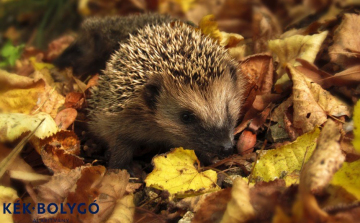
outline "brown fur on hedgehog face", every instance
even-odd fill
[[[239,92],[236,79],[236,69],[231,70],[227,68],[222,75],[209,81],[206,86],[192,85],[177,82],[169,75],[164,75],[161,84],[156,87],[154,86],[150,89],[145,89],[145,91],[154,91],[154,88],[158,88],[156,93],[152,95],[153,98],[147,96],[146,101],[153,101],[154,105],[149,106],[154,110],[153,118],[157,126],[161,131],[160,135],[173,147],[177,147],[181,146],[187,149],[194,149],[202,155],[202,158],[208,161],[214,156],[229,155],[223,152],[232,147],[233,141],[233,130],[239,116],[241,98]]]

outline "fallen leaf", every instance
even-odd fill
[[[179,147],[164,155],[159,155],[153,158],[154,170],[146,177],[145,182],[147,187],[151,187],[162,190],[167,190],[170,194],[170,198],[192,196],[209,192],[218,191],[220,188],[216,185],[217,175],[215,171],[211,170],[201,172],[193,165],[196,164],[199,166],[199,162],[193,150],[185,150]]]
[[[16,191],[14,189],[0,185],[0,203],[2,204],[0,207],[0,211],[1,213],[0,217],[0,221],[5,223],[9,222],[20,222],[22,221],[13,221],[20,215],[15,214],[11,214],[9,213],[4,209],[6,204],[12,203],[10,209],[15,206],[12,205],[16,202],[17,202],[21,203]],[[30,216],[31,215],[25,214],[20,216],[24,218],[22,222],[31,222]],[[19,205],[20,208],[23,205]],[[21,213],[19,209],[18,211]]]
[[[56,58],[74,41],[74,37],[69,35],[66,35],[52,41],[48,46],[48,50],[45,57],[47,61],[52,61]]]
[[[42,94],[45,92],[45,83],[42,79],[36,82],[34,80],[32,85],[29,85],[31,81],[24,77],[19,76],[15,74],[1,73],[0,74],[6,75],[11,80],[5,80],[3,79],[5,83],[13,82],[15,86],[24,86],[28,85],[27,87],[21,88],[17,88],[9,87],[8,90],[2,91],[0,94],[0,111],[3,113],[12,113],[18,112],[28,114],[38,105],[40,96]],[[24,82],[18,81],[12,81],[17,78],[21,79],[19,80],[24,80]]]
[[[313,194],[320,194],[324,192],[324,188],[328,185],[333,175],[341,166],[345,159],[345,157],[342,153],[339,142],[341,134],[339,129],[336,123],[330,119],[329,119],[324,126],[319,136],[316,148],[312,154],[309,160],[305,164],[301,174],[300,183],[300,191],[304,190],[309,192]]]
[[[121,199],[117,200],[113,212],[106,221],[106,223],[119,223],[117,222],[126,223],[132,223],[133,221],[133,216],[135,212],[135,206],[133,200],[133,196],[134,195],[130,194],[122,197]],[[94,222],[96,221],[91,221]]]
[[[71,222],[103,222],[108,219],[111,222],[121,219],[121,222],[132,222],[134,210],[133,197],[131,193],[126,190],[129,183],[129,175],[126,170],[120,171],[119,170],[107,172],[105,167],[101,166],[83,166],[74,169],[68,172],[59,173],[55,174],[49,182],[41,186],[37,187],[37,203],[44,203],[47,207],[48,203],[63,204],[65,214],[59,211],[53,214],[47,211],[43,214],[39,214],[36,210],[33,217],[43,220],[56,217],[67,219]],[[93,214],[89,212],[82,214],[76,209],[71,213],[67,204],[68,202],[70,205],[84,203],[87,208],[91,202],[95,202],[99,207],[99,211]]]
[[[268,42],[270,39],[274,39],[282,33],[282,29],[278,20],[276,16],[267,8],[261,5],[253,7],[252,24],[252,30],[253,34],[252,36],[254,53],[263,53],[269,51],[268,46]]]
[[[0,71],[0,85],[4,84],[5,88],[0,91],[0,111],[4,113],[16,113],[33,114],[39,112],[44,112],[49,114],[53,117],[55,117],[57,113],[58,108],[62,106],[64,102],[64,97],[55,91],[55,89],[47,84],[45,76],[38,72],[34,72],[38,80],[20,76],[15,74],[11,74],[6,72]],[[50,74],[48,74],[48,78],[51,78]]]
[[[352,66],[341,72],[337,73],[331,77],[326,78],[321,81],[325,82],[330,82],[332,85],[337,86],[351,86],[358,85],[360,82],[360,65],[354,65],[356,66]]]
[[[329,54],[332,62],[334,62],[340,65],[345,67],[350,66],[356,63],[359,63],[360,51],[360,44],[358,40],[358,34],[360,31],[359,25],[360,21],[360,15],[355,14],[345,13],[343,16],[341,24],[338,27],[335,32],[334,38],[334,43],[329,49]]]
[[[327,115],[330,115],[338,117],[343,115],[350,116],[350,108],[343,102],[339,99],[333,96],[327,91],[321,88],[318,84],[314,83],[293,67],[289,65],[287,68],[293,82],[293,95],[292,93],[294,111],[293,116],[293,123],[295,128],[298,128],[305,132],[311,131],[314,127],[323,124],[327,119]]]
[[[36,86],[37,82],[40,82],[31,78],[15,74],[11,73],[8,72],[4,70],[0,70],[0,84],[2,87],[0,88],[0,92],[1,94],[12,89],[19,89],[17,88],[26,89],[31,88],[35,86]]]
[[[318,138],[320,131],[317,127],[314,130],[303,135],[298,137],[294,142],[272,150],[266,150],[264,155],[261,155],[260,158],[256,164],[252,173],[252,179],[258,181],[260,180],[268,182],[276,179],[283,178],[288,174],[301,169],[303,163],[307,161],[310,157],[316,146],[316,139]]]
[[[67,108],[72,108],[79,109],[83,107],[85,101],[83,93],[75,92],[71,92],[66,95],[65,102],[64,106]]]
[[[279,206],[284,198],[288,201],[291,200],[291,196],[288,194],[286,194],[286,186],[284,180],[276,179],[278,180],[267,182],[259,182],[254,185],[255,186],[250,188],[250,200],[251,204],[254,208],[255,214],[255,219],[251,222],[264,222],[271,221],[276,207]]]
[[[22,135],[23,133],[33,131],[37,127],[41,120],[45,119],[44,121],[35,133],[35,137],[42,139],[51,135],[57,132],[58,130],[57,126],[53,119],[51,118],[49,114],[43,113],[39,113],[35,115],[29,115],[17,113],[3,114],[0,113],[0,130],[2,134],[0,134],[0,142],[13,141]]]
[[[270,40],[268,44],[269,48],[279,59],[279,67],[277,71],[278,78],[282,78],[277,81],[275,88],[278,89],[284,88],[280,86],[289,81],[289,77],[283,76],[285,73],[285,67],[289,64],[296,66],[300,65],[298,61],[297,63],[295,59],[300,58],[306,60],[313,63],[324,40],[329,32],[325,31],[318,34],[310,35],[302,36],[304,35],[296,35],[282,39]]]
[[[42,140],[32,140],[32,143],[39,154],[40,154],[45,165],[54,172],[56,173],[69,171],[77,167],[84,165],[83,158],[79,157],[80,153],[80,143],[77,137],[74,132],[62,130],[53,135]]]
[[[39,71],[45,68],[50,69],[56,67],[53,64],[36,61],[38,60],[34,57],[30,57],[29,59],[33,66],[35,70]]]
[[[329,79],[328,81],[327,79],[332,77],[334,76],[330,74],[321,70],[313,64],[305,60],[299,58],[295,60],[300,63],[301,63],[301,66],[297,66],[295,69],[306,76],[306,77],[310,79],[314,82],[318,84],[323,88],[328,88],[332,86],[334,83]]]
[[[200,29],[203,34],[207,35],[216,41],[219,45],[223,46],[228,49],[228,53],[235,59],[239,59],[245,56],[246,45],[238,45],[245,39],[241,35],[234,33],[228,33],[220,31],[214,15],[207,15],[202,18],[199,24]]]
[[[66,108],[59,112],[55,118],[55,121],[59,129],[64,130],[68,129],[70,125],[74,122],[77,116],[77,110],[72,108]]]
[[[267,54],[257,54],[249,56],[248,57],[242,60],[240,64],[241,72],[249,77],[250,81],[255,83],[258,87],[257,95],[271,93],[271,89],[273,85],[273,65],[272,56],[271,56]]]
[[[195,215],[193,219],[192,218],[192,223],[207,223],[220,222],[227,207],[227,205],[231,198],[231,188],[226,188],[226,189],[219,191],[211,193],[203,200],[200,207],[195,210]]]
[[[349,163],[348,162],[344,162],[341,167],[334,175],[331,182],[332,185],[336,185],[341,187],[354,196],[359,200],[360,200],[360,189],[359,191],[360,185],[360,175],[359,171],[360,167],[360,160],[357,160],[357,161]]]
[[[221,222],[222,223],[238,222],[239,223],[243,222],[247,222],[251,220],[255,217],[255,211],[250,201],[249,187],[246,181],[239,177],[234,180],[234,183],[231,192],[231,200],[228,202],[226,210],[222,219]]]

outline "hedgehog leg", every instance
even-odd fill
[[[126,141],[120,138],[117,138],[114,142],[110,143],[110,150],[111,154],[108,167],[111,169],[123,169],[131,170],[130,165],[133,159],[133,155],[134,151],[136,148],[134,145],[135,143],[126,142]]]

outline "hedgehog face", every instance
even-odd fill
[[[165,79],[156,100],[155,117],[157,124],[164,132],[164,140],[168,140],[171,145],[175,147],[181,146],[188,149],[193,149],[200,152],[215,155],[228,155],[232,153],[233,143],[233,131],[239,115],[240,105],[239,90],[231,72],[227,69],[224,74],[212,80],[205,86],[192,85],[180,83],[173,79]]]

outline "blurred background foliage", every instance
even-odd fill
[[[346,6],[359,4],[360,0],[0,0],[0,57],[4,60],[4,56],[8,56],[9,42],[14,50],[14,54],[18,55],[22,47],[16,47],[24,43],[26,47],[31,46],[44,51],[50,42],[66,34],[74,35],[85,17],[92,16],[121,15],[135,14],[147,12],[155,12],[169,15],[198,24],[202,17],[209,14],[213,14],[218,22],[219,29],[226,32],[241,34],[246,39],[250,41],[255,37],[254,32],[260,28],[255,25],[264,23],[274,24],[269,30],[261,29],[259,35],[266,35],[267,32],[271,34],[270,38],[283,32],[298,21],[302,20],[302,25],[306,26],[306,17],[311,15],[320,16],[332,10],[340,10]],[[1,53],[6,45],[5,55]]]

